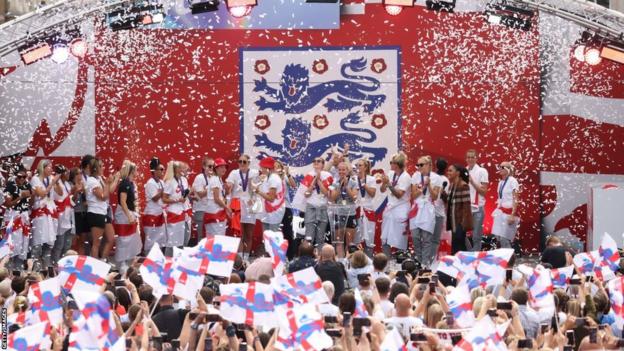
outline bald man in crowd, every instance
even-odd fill
[[[339,297],[344,292],[345,288],[346,271],[343,265],[336,260],[334,247],[328,244],[326,244],[322,247],[319,261],[315,268],[316,273],[317,273],[322,281],[330,281],[334,284],[335,292],[331,302],[335,305],[337,305]]]

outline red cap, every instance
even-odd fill
[[[260,167],[264,168],[273,169],[275,166],[275,160],[271,157],[265,157],[259,162]]]
[[[227,165],[226,161],[222,158],[219,158],[215,159],[215,168],[221,166],[227,166]]]

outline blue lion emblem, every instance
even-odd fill
[[[265,147],[269,152],[259,152],[258,159],[270,156],[292,167],[301,167],[308,166],[316,157],[323,157],[326,151],[336,145],[350,144],[350,159],[354,159],[369,156],[372,164],[383,160],[387,154],[388,148],[364,146],[375,141],[377,137],[375,133],[369,129],[349,127],[348,124],[356,125],[361,122],[360,116],[355,112],[349,114],[340,120],[340,126],[343,130],[352,133],[338,133],[310,142],[311,128],[310,123],[300,118],[288,119],[282,133],[283,143],[279,144],[270,140],[266,133],[255,135],[256,141],[254,147]]]
[[[255,85],[254,92],[263,92],[276,101],[268,101],[263,95],[254,103],[262,110],[268,109],[293,114],[307,112],[314,107],[326,97],[337,92],[336,99],[328,98],[323,106],[327,108],[328,112],[350,110],[355,107],[362,106],[365,112],[370,113],[381,106],[387,97],[381,94],[370,94],[380,88],[380,81],[372,77],[361,75],[351,75],[347,73],[347,69],[356,72],[362,72],[366,67],[367,59],[361,58],[352,60],[341,67],[341,73],[343,77],[351,80],[336,80],[319,84],[314,86],[310,86],[308,69],[299,64],[289,64],[284,68],[278,89],[269,86],[265,78],[254,80]],[[371,84],[363,84],[352,80],[361,81],[366,81]]]

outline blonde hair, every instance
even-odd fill
[[[433,165],[432,164],[432,157],[429,155],[425,155],[423,156],[422,156],[417,160],[421,160],[422,159],[426,161],[426,163]]]
[[[444,316],[444,312],[442,308],[439,304],[433,304],[427,308],[426,319],[427,319],[426,324],[430,327],[435,328],[436,324],[441,321]]]
[[[513,176],[515,173],[515,169],[513,165],[510,161],[503,161],[505,162],[501,162],[501,165],[505,164],[506,165],[502,167],[508,168],[507,169],[508,171],[510,176]]]
[[[392,156],[392,161],[396,163],[401,169],[404,169],[407,162],[407,157],[405,153],[401,151],[400,151]]]
[[[136,171],[136,165],[132,162],[128,160],[124,160],[120,173],[121,178],[124,179],[128,178],[130,175]]]
[[[42,181],[45,177],[44,172],[45,168],[52,162],[49,160],[46,159],[39,161],[37,168],[37,175]]]
[[[171,160],[173,161],[169,161],[167,165],[167,169],[165,174],[164,181],[166,182],[174,178],[175,174],[175,172],[180,166],[181,168],[181,164],[179,161],[175,161]]]
[[[362,268],[366,266],[368,262],[368,259],[366,255],[363,251],[359,251],[354,252],[350,259],[352,267],[355,268]]]
[[[366,172],[365,172],[367,175],[370,174],[371,168],[371,163],[369,159],[367,158],[363,158],[357,161],[358,162],[363,162],[364,166],[365,164]]]

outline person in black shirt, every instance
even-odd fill
[[[116,242],[115,261],[119,264],[120,271],[123,272],[127,269],[129,261],[141,252],[142,244],[138,228],[136,208],[136,187],[134,181],[136,170],[136,165],[129,161],[125,161],[120,171],[121,181],[117,188],[118,194],[118,205],[115,211],[115,224]]]
[[[5,189],[4,200],[4,204],[7,209],[5,217],[8,221],[12,221],[13,230],[11,237],[13,248],[10,266],[15,270],[22,270],[29,250],[28,240],[28,236],[23,235],[23,229],[29,230],[30,226],[29,218],[28,214],[32,205],[32,188],[30,184],[27,180],[27,173],[25,168],[21,165],[18,169],[13,180],[9,181]]]
[[[288,267],[288,272],[291,273],[315,266],[316,260],[314,253],[314,246],[310,243],[306,241],[302,241],[298,249],[298,257],[293,261],[292,261]]]
[[[315,270],[322,281],[330,281],[334,284],[335,292],[332,302],[333,304],[337,305],[340,297],[345,290],[345,285],[346,273],[343,265],[335,260],[335,251],[333,246],[327,244],[322,247],[321,252],[320,262],[316,265]]]
[[[189,310],[185,309],[175,309],[173,306],[173,295],[163,295],[160,300],[157,312],[152,319],[161,333],[167,333],[163,338],[163,342],[169,342],[174,339],[178,339],[180,335],[184,321]]]
[[[547,239],[546,243],[546,247],[542,254],[540,261],[544,263],[548,263],[555,269],[565,267],[572,264],[572,255],[566,250],[561,241],[558,237],[552,235]]]

